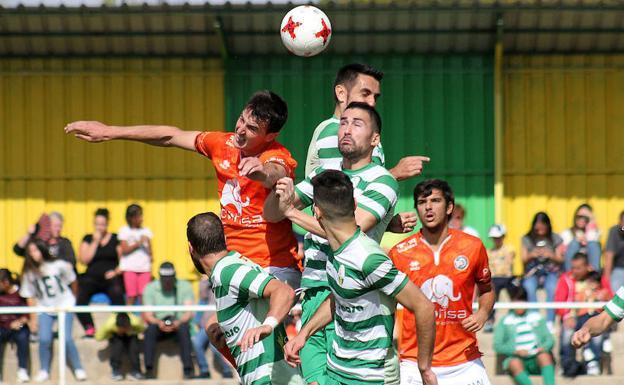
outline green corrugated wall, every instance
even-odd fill
[[[333,111],[333,99],[332,86],[335,73],[342,65],[356,61],[366,62],[383,70],[385,74],[378,108],[383,120],[382,138],[388,167],[394,166],[401,157],[410,154],[424,154],[432,158],[423,176],[448,179],[456,193],[457,201],[467,207],[467,223],[477,228],[483,236],[494,219],[493,183],[494,156],[493,149],[493,59],[488,56],[398,56],[324,56],[304,59],[292,57],[241,57],[230,60],[225,64],[226,128],[231,130],[247,98],[258,89],[271,89],[285,98],[289,105],[289,121],[278,139],[291,150],[300,165],[297,178],[303,177],[305,156],[311,135],[317,124],[330,116]],[[401,183],[400,210],[409,210],[412,206],[411,190],[422,177]]]

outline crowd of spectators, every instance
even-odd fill
[[[62,236],[63,216],[57,212],[42,215],[14,245],[15,254],[24,258],[24,267],[19,275],[0,268],[0,306],[49,306],[88,305],[95,294],[103,293],[112,305],[134,304],[163,305],[212,304],[214,300],[207,280],[200,280],[197,302],[190,282],[177,278],[174,264],[166,262],[159,266],[157,279],[152,279],[152,231],[143,225],[143,212],[139,205],[131,204],[125,214],[127,224],[113,234],[109,229],[110,212],[102,207],[94,213],[92,233],[86,234],[79,245],[77,258],[70,240]],[[546,301],[569,302],[607,301],[616,289],[624,284],[624,211],[619,218],[619,222],[609,230],[605,246],[600,245],[601,234],[590,205],[582,204],[574,212],[571,226],[560,233],[555,232],[547,212],[536,213],[516,252],[507,238],[504,224],[494,224],[488,232],[492,247],[487,251],[497,300],[503,291],[511,301],[537,302],[539,289],[544,289]],[[169,312],[146,312],[139,315],[124,313],[112,314],[98,329],[90,313],[79,313],[77,317],[84,330],[84,337],[108,342],[110,347],[111,380],[122,381],[122,356],[127,353],[130,370],[126,375],[131,379],[156,378],[155,351],[159,341],[171,338],[177,339],[184,378],[210,378],[210,369],[206,356],[207,348],[213,352],[213,365],[226,379],[233,376],[232,367],[210,343],[205,327],[213,313]],[[542,374],[545,384],[550,384],[554,375],[552,351],[555,331],[559,330],[559,355],[562,374],[569,376],[584,374],[597,375],[601,373],[601,357],[612,350],[609,335],[594,338],[579,357],[570,343],[571,336],[588,319],[598,314],[600,309],[548,309],[544,316],[538,311],[513,310],[497,317],[493,311],[484,332],[494,332],[494,349],[505,357],[503,366],[518,384],[530,384],[528,374]],[[15,345],[18,359],[17,382],[30,382],[29,366],[30,342],[38,343],[39,372],[34,379],[38,382],[49,381],[54,324],[57,320],[54,313],[41,313],[36,315],[0,314],[0,356],[8,342]],[[73,313],[66,314],[66,347],[68,362],[77,380],[88,379],[72,337]],[[467,211],[458,204],[452,215],[451,226],[478,237],[478,232],[464,223]],[[289,318],[287,330],[294,335],[300,323],[300,314],[293,312]],[[521,276],[514,275],[514,262],[518,256],[525,267]],[[83,273],[77,274],[77,260],[86,267]],[[144,371],[140,363],[141,345],[144,358]],[[198,367],[196,374],[194,358]]]

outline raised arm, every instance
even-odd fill
[[[396,295],[397,301],[414,314],[416,322],[416,327],[418,347],[418,367],[423,379],[423,384],[438,384],[435,375],[432,371],[431,366],[435,341],[435,322],[434,305],[423,294],[420,289],[411,282],[407,282],[403,289]]]
[[[95,121],[78,121],[68,124],[65,128],[65,134],[71,134],[80,139],[94,143],[115,140],[126,140],[137,141],[155,146],[166,147],[176,147],[191,151],[195,151],[195,139],[200,132],[196,131],[185,131],[173,126],[155,125],[127,126],[111,126]]]
[[[429,162],[430,158],[423,156],[408,156],[401,159],[396,166],[388,171],[393,175],[393,177],[399,181],[405,180],[407,179],[421,174],[425,163]]]

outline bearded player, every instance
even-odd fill
[[[410,278],[435,305],[436,315],[436,336],[432,366],[440,385],[490,385],[476,340],[476,332],[482,329],[493,307],[495,299],[491,284],[491,277],[486,249],[480,240],[459,230],[449,229],[448,222],[454,207],[454,194],[446,181],[434,179],[420,182],[414,190],[415,207],[422,226],[421,231],[399,243],[390,251],[390,257],[396,266]],[[404,310],[399,341],[401,384],[406,385],[422,384],[417,362],[419,347],[414,326],[414,314]],[[472,305],[475,287],[478,291],[479,310],[473,313]]]

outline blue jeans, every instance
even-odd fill
[[[611,274],[611,277],[610,281],[613,292],[616,292],[620,287],[624,286],[624,268],[620,267],[614,267]]]
[[[537,302],[537,291],[540,285],[540,276],[534,275],[523,278],[523,286],[527,293],[528,302]],[[543,276],[543,286],[547,294],[546,302],[552,302],[553,300],[559,276],[559,272],[548,272]],[[547,321],[554,322],[555,318],[555,313],[554,309],[547,309]]]
[[[585,252],[588,257],[588,261],[595,271],[600,271],[600,267],[601,251],[600,243],[596,241],[588,242],[585,248]],[[564,268],[566,272],[570,271],[572,258],[580,251],[582,247],[580,243],[575,239],[573,239],[568,246],[565,255]]]
[[[53,336],[53,325],[57,318],[57,315],[50,315],[46,313],[42,313],[38,315],[39,331],[39,352],[40,366],[42,371],[50,372],[52,348]],[[72,369],[74,370],[83,368],[81,363],[77,349],[72,339],[73,321],[73,314],[67,312],[66,316],[65,339],[67,359]]]
[[[0,365],[4,354],[5,345],[9,342],[14,342],[17,348],[18,366],[21,369],[27,369],[29,360],[30,352],[29,342],[30,336],[30,331],[27,324],[18,330],[0,328]]]
[[[582,327],[583,324],[593,316],[586,314],[581,316],[576,316],[576,325],[575,329],[569,329],[564,327],[563,322],[561,326],[560,343],[560,355],[562,367],[565,367],[576,361],[576,350],[571,344],[571,339],[573,334]],[[594,358],[586,362],[593,361],[600,362],[602,351],[602,343],[603,337],[599,335],[590,339],[587,349],[592,351]]]
[[[223,358],[216,348],[211,344],[204,328],[200,327],[198,333],[193,337],[192,342],[200,372],[200,374],[209,372],[209,366],[205,354],[206,349],[209,347],[213,353],[215,365],[222,367],[222,375],[226,376],[232,374],[230,366]]]

